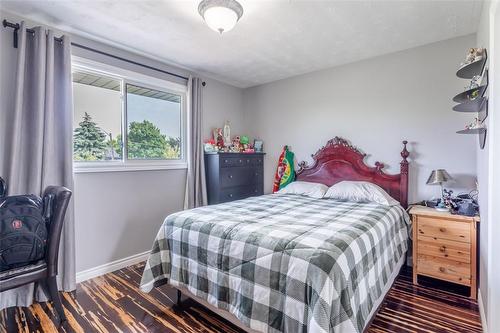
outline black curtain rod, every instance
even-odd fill
[[[105,52],[87,46],[72,42],[71,44],[72,46],[86,50],[103,55],[122,61],[129,63],[162,73],[182,79],[187,80],[189,78],[175,73],[170,72],[154,67],[147,65],[131,60],[118,56]],[[11,28],[14,30],[13,39],[13,47],[16,48],[18,47],[18,31],[20,28],[20,24],[10,22],[5,19],[3,21],[3,26],[7,28]],[[27,28],[26,31],[33,34],[36,31],[33,29]],[[55,41],[61,42],[62,40],[61,38],[55,37]],[[202,82],[202,85],[205,86],[207,82]]]

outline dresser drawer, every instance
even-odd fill
[[[257,184],[253,186],[234,187],[221,190],[220,193],[219,202],[226,202],[243,199],[248,197],[262,195],[263,193],[263,189],[261,185]]]
[[[470,263],[471,259],[470,249],[470,245],[467,243],[454,241],[443,239],[437,239],[432,237],[424,236],[419,236],[418,253],[423,255],[432,256],[443,259],[448,259],[457,261],[465,263]]]
[[[471,239],[470,232],[470,224],[463,222],[449,222],[443,219],[434,219],[429,217],[423,216],[418,216],[418,237],[426,236],[438,239],[444,239],[468,243],[470,243]]]
[[[232,187],[236,186],[249,185],[256,184],[262,182],[263,178],[263,172],[262,168],[254,168],[250,167],[248,168],[227,168],[221,169],[220,174],[220,184],[222,188]]]
[[[220,164],[221,168],[234,167],[239,167],[247,165],[245,162],[245,159],[241,157],[221,157],[221,159]]]
[[[471,285],[471,268],[469,263],[465,263],[453,260],[436,258],[437,257],[420,254],[419,253],[417,261],[417,267],[418,273],[464,285]]]

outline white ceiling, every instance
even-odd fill
[[[184,0],[126,0],[74,1],[64,0],[6,1],[0,0],[5,9],[16,14],[77,34],[91,35],[100,40],[104,39],[119,44],[125,48],[145,53],[239,87],[248,87],[313,71],[476,32],[482,5],[481,0],[469,1],[462,0],[448,1],[393,1],[259,0],[239,0],[244,8],[243,17],[233,30],[221,36],[207,27],[197,12],[198,1]]]

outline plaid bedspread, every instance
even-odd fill
[[[341,202],[330,199],[315,199],[303,196],[274,194],[178,212],[167,217],[158,233],[142,276],[141,289],[146,292],[163,283],[187,288],[190,292],[218,308],[232,312],[245,326],[264,332],[362,332],[376,300],[380,297],[397,263],[407,250],[409,217],[401,206],[390,207],[368,203]]]

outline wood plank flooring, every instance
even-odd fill
[[[79,284],[76,293],[64,293],[63,301],[69,322],[63,327],[57,327],[53,306],[49,303],[36,304],[28,308],[12,308],[0,311],[0,332],[101,332],[160,332],[193,333],[201,332],[212,333],[241,333],[238,328],[192,301],[186,300],[181,307],[175,306],[176,292],[168,287],[156,288],[151,294],[143,294],[137,289],[144,264],[138,264]],[[411,271],[403,270],[388,295],[366,333],[399,332],[482,332],[477,303],[467,298],[429,288],[411,285]]]

